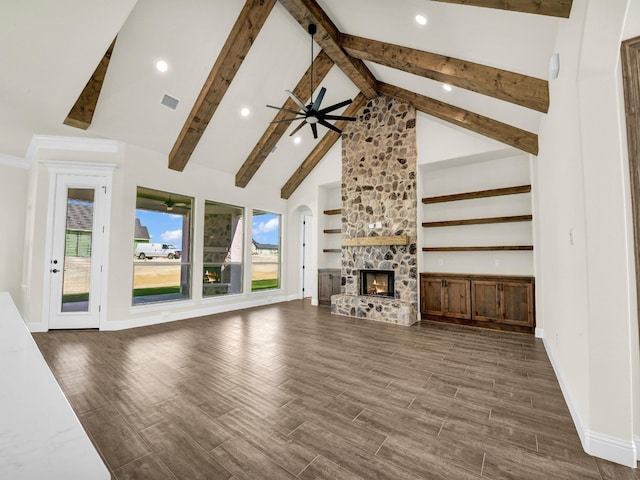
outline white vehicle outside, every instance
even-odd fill
[[[174,246],[170,244],[156,243],[139,243],[136,247],[135,252],[135,256],[140,259],[151,259],[155,257],[164,257],[170,259],[179,259],[181,252]]]

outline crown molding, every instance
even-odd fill
[[[27,169],[30,167],[29,162],[25,158],[8,154],[0,153],[0,165],[18,168]]]

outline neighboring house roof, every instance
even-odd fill
[[[269,244],[265,244],[259,243],[252,239],[252,242],[256,249],[265,250],[276,250],[280,249],[278,245]]]
[[[67,208],[67,230],[86,231],[92,231],[93,215],[93,208],[92,206],[79,203],[68,203]]]
[[[134,239],[137,240],[150,240],[150,235],[149,235],[147,227],[142,225],[139,219],[137,217],[135,220],[135,226]]]

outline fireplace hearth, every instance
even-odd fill
[[[360,295],[381,297],[394,298],[394,272],[386,270],[360,270]]]

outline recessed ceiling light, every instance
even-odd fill
[[[294,143],[296,144],[300,144],[302,140],[300,136],[298,136],[294,138]]]
[[[250,115],[250,111],[249,108],[245,107],[241,109],[240,114],[244,117],[248,117]]]
[[[448,92],[450,92],[454,89],[453,88],[451,85],[447,84],[443,84],[442,88],[444,88],[442,89]]]
[[[420,14],[419,14],[415,16],[415,21],[420,25],[426,25],[427,23],[427,18],[424,16]]]
[[[156,62],[156,69],[160,72],[165,72],[168,70],[168,66],[167,62],[163,60],[160,60]]]

